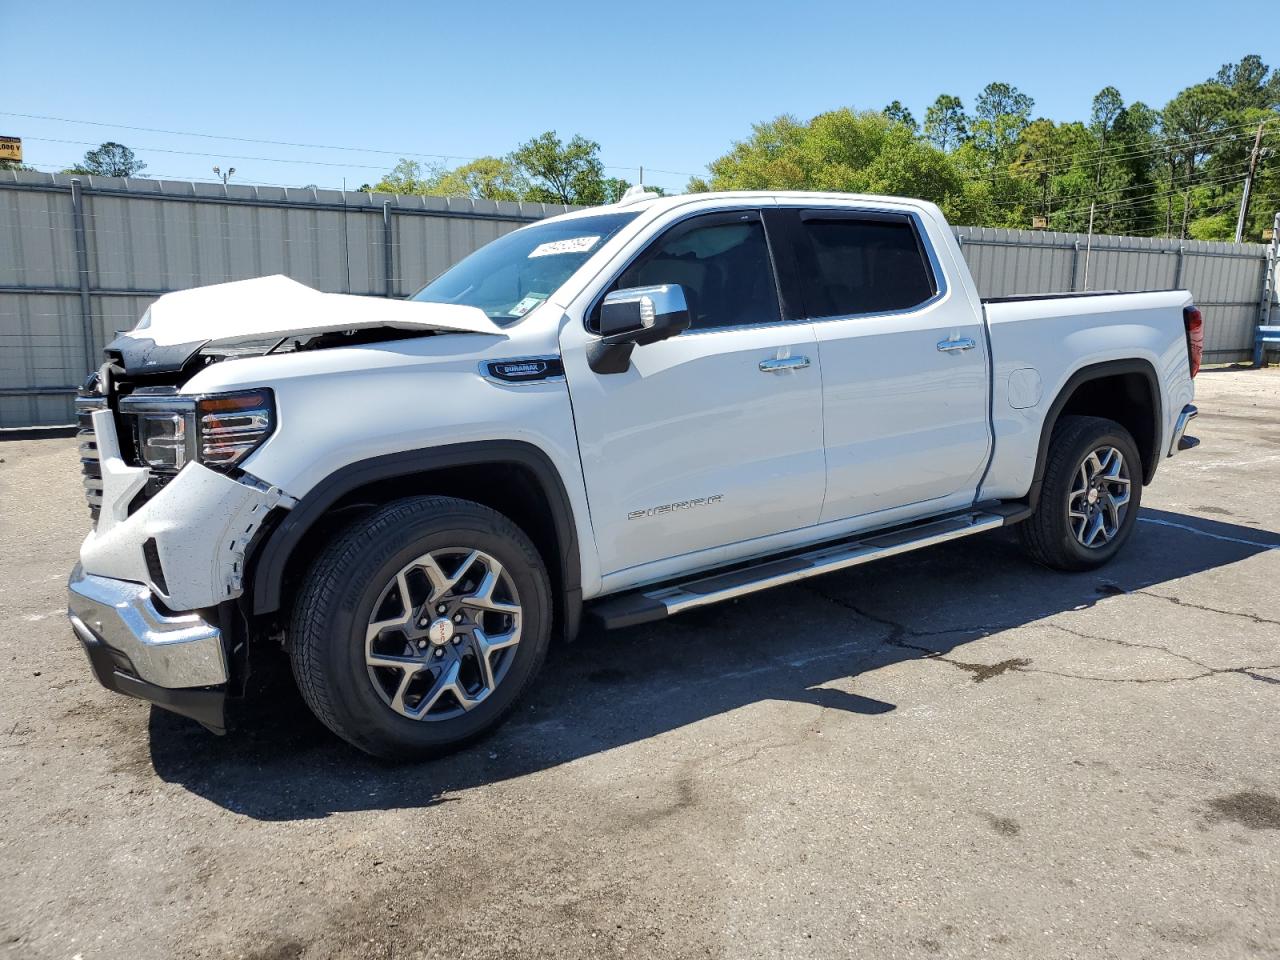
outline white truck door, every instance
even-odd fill
[[[596,338],[573,323],[561,340],[601,572],[606,575],[707,550],[697,566],[716,562],[715,548],[815,524],[819,515],[825,478],[818,351],[812,323],[782,320],[768,242],[758,210],[735,210],[694,215],[668,227],[632,259],[606,290],[672,283],[683,286],[693,319],[689,331],[667,340],[635,348],[625,373],[598,374],[589,368],[585,350]]]
[[[828,466],[827,491],[820,521],[835,521],[920,505],[906,513],[923,515],[964,506],[973,500],[990,450],[987,342],[981,319],[958,284],[950,285],[921,221],[913,214],[832,208],[778,210],[789,218],[806,315],[813,320],[823,368],[825,438]]]

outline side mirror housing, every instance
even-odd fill
[[[606,295],[600,309],[600,340],[593,344],[588,353],[589,364],[596,373],[619,373],[628,369],[631,353],[635,346],[649,344],[675,336],[689,328],[691,320],[684,291],[678,283],[616,290]]]

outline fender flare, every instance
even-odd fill
[[[1032,509],[1037,505],[1045,473],[1049,446],[1053,431],[1064,407],[1079,387],[1085,383],[1107,377],[1138,373],[1146,378],[1152,398],[1152,415],[1154,419],[1154,440],[1150,463],[1144,463],[1144,485],[1149,484],[1160,459],[1160,448],[1163,435],[1163,399],[1158,376],[1154,367],[1147,359],[1131,358],[1089,364],[1074,371],[1058,392],[1048,410],[1042,424],[1033,479],[1028,495],[1028,504]]]
[[[266,533],[261,544],[250,552],[252,594],[251,611],[255,616],[279,611],[284,575],[290,558],[309,530],[344,496],[371,483],[453,467],[506,463],[526,468],[536,477],[551,511],[560,557],[560,572],[567,631],[575,631],[581,604],[581,569],[579,545],[571,502],[560,474],[546,453],[531,443],[512,440],[495,440],[462,443],[383,455],[347,464],[318,483]]]

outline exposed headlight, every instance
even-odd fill
[[[140,392],[120,399],[120,411],[133,438],[139,463],[159,473],[172,475],[192,460],[219,471],[228,471],[244,459],[272,434],[275,427],[275,412],[272,392],[264,388],[243,392],[194,396]]]

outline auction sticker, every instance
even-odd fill
[[[584,236],[579,237],[543,243],[534,248],[528,255],[530,259],[539,257],[565,254],[584,253],[592,249],[600,240],[600,236]]]
[[[508,313],[509,316],[516,317],[520,317],[547,299],[547,294],[531,294],[526,296],[513,307]]]

